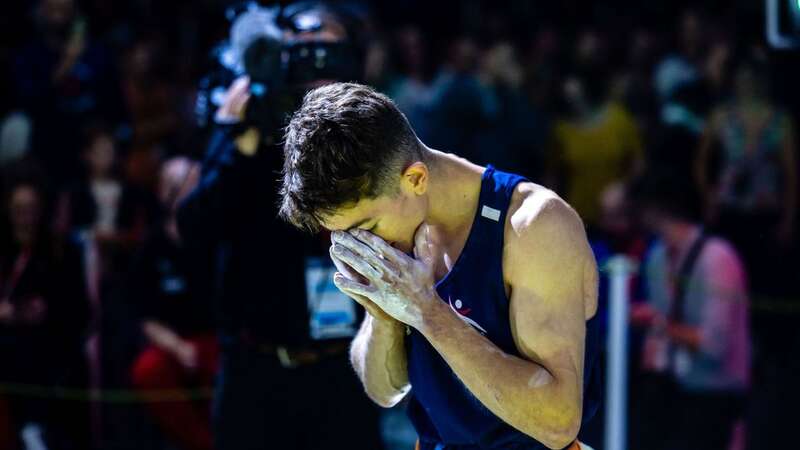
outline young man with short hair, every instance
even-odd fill
[[[287,127],[281,215],[301,228],[333,230],[331,256],[340,271],[333,279],[337,286],[369,311],[351,347],[351,360],[369,396],[381,406],[393,406],[410,392],[409,414],[420,436],[420,449],[505,449],[580,448],[576,440],[582,422],[593,416],[599,403],[597,308],[597,268],[579,216],[553,192],[520,178],[424,146],[391,100],[366,86],[338,82],[310,91]]]

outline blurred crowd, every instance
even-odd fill
[[[412,3],[407,7],[351,2],[366,31],[364,81],[391,96],[428,146],[524,175],[557,191],[582,216],[601,268],[612,254],[625,254],[642,268],[632,280],[631,446],[653,450],[653,435],[704,436],[704,448],[766,448],[781,441],[779,424],[761,415],[793,409],[769,387],[796,372],[797,362],[786,363],[798,339],[781,322],[755,321],[755,305],[796,315],[798,248],[796,114],[791,76],[797,69],[765,46],[759,23],[763,7],[755,2],[697,8],[665,2],[660,7],[620,1],[582,11],[582,2],[471,2]],[[213,299],[213,256],[183,249],[174,210],[196,184],[207,138],[194,119],[196,85],[210,67],[209,50],[228,34],[223,1],[166,1],[39,0],[4,4],[0,50],[0,172],[2,179],[0,230],[0,359],[0,449],[20,448],[19,435],[28,446],[45,430],[60,448],[120,448],[140,437],[126,408],[151,391],[165,397],[140,408],[175,447],[211,449],[208,397],[218,362]],[[91,402],[93,389],[114,393],[110,400]],[[663,448],[691,448],[675,442]]]

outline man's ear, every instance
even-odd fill
[[[404,171],[402,175],[401,186],[405,190],[416,195],[424,195],[427,191],[429,176],[429,171],[426,165],[422,162],[418,161],[408,166]]]

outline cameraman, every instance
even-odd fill
[[[249,77],[241,76],[230,86],[215,116],[216,125],[210,140],[199,186],[182,205],[178,216],[179,231],[189,245],[215,245],[219,250],[217,315],[220,323],[221,367],[215,394],[214,415],[215,449],[262,450],[270,448],[317,449],[381,449],[376,412],[353,376],[347,357],[349,342],[359,321],[351,301],[336,296],[329,269],[317,262],[325,259],[327,243],[300,234],[277,219],[277,180],[284,155],[275,144],[281,132],[251,125],[247,118],[254,100]],[[312,10],[295,14],[308,14],[303,23],[317,22],[317,27],[289,35],[297,42],[332,42],[349,38],[344,25],[330,10]],[[303,83],[306,88],[321,82]]]

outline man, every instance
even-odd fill
[[[641,406],[643,412],[635,415],[646,425],[637,430],[643,442],[642,449],[695,449],[728,448],[736,422],[742,416],[745,397],[750,385],[750,343],[747,279],[745,269],[735,249],[726,240],[706,234],[699,224],[695,193],[685,184],[676,183],[672,173],[652,173],[634,185],[634,197],[645,223],[658,237],[644,265],[644,277],[647,288],[647,303],[633,309],[632,322],[646,327],[647,331],[644,347],[643,370],[648,373],[641,398],[646,404]]]
[[[245,76],[232,84],[216,114],[217,125],[210,140],[199,186],[182,204],[177,216],[180,234],[188,245],[211,246],[218,252],[219,291],[215,301],[220,338],[220,370],[216,382],[213,415],[214,448],[218,450],[319,449],[382,449],[377,412],[351,374],[348,358],[349,341],[359,328],[356,307],[329,282],[335,269],[326,259],[326,245],[301,234],[277,218],[276,179],[272,176],[282,165],[282,154],[273,144],[280,135],[242,123],[250,101],[250,82]],[[297,5],[295,12],[285,11],[290,22],[299,24],[292,42],[340,42],[348,36],[343,24],[344,18],[327,9],[320,11],[316,5]],[[325,82],[318,73],[311,73],[314,84]],[[266,104],[280,113],[278,105]],[[301,25],[314,25],[312,32]],[[341,414],[345,403],[349,414]],[[317,382],[324,375],[327,383]],[[305,93],[305,86],[295,86]]]
[[[579,216],[553,192],[517,177],[429,148],[420,142],[404,116],[388,98],[363,85],[339,82],[309,92],[287,128],[281,215],[297,226],[313,230],[321,228],[333,230],[330,254],[340,273],[335,274],[334,284],[369,311],[351,347],[351,360],[369,396],[380,405],[390,407],[412,392],[408,411],[420,437],[420,449],[502,449],[580,448],[576,441],[582,420],[589,420],[597,410],[600,385],[596,372],[597,336],[597,269]]]

